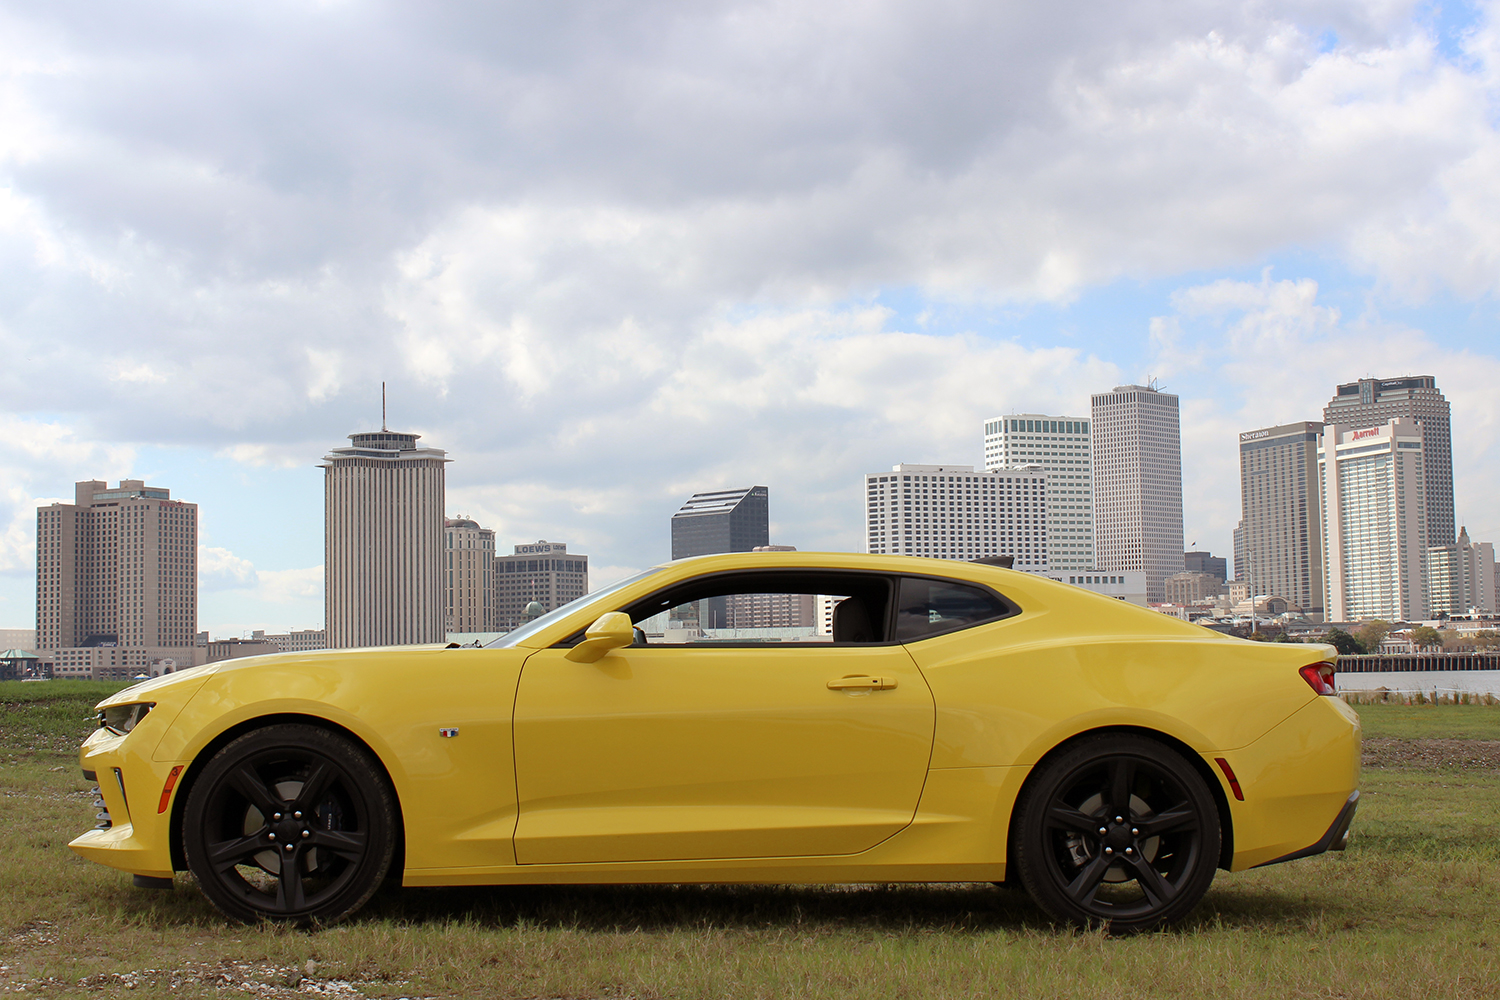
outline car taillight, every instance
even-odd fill
[[[1302,677],[1318,695],[1335,695],[1334,679],[1335,665],[1327,662],[1320,662],[1302,667],[1299,672]]]

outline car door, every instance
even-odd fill
[[[538,651],[526,660],[518,687],[514,731],[519,816],[515,840],[517,862],[527,865],[849,855],[867,850],[912,822],[930,758],[935,713],[931,693],[910,655],[895,642],[841,643],[826,641],[651,645],[619,648],[593,663],[573,662],[561,648]]]

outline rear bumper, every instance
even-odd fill
[[[1350,835],[1350,829],[1357,807],[1360,794],[1357,790],[1352,792],[1331,826],[1317,842],[1309,846],[1262,863],[1255,867],[1261,867],[1277,864],[1323,853],[1327,851],[1343,851],[1347,846]]]

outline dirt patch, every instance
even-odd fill
[[[91,975],[73,982],[53,978],[13,981],[0,986],[0,990],[41,995],[57,992],[117,995],[124,991],[153,990],[198,992],[208,990],[229,995],[251,995],[269,1000],[298,1000],[310,996],[354,999],[366,997],[365,986],[382,995],[389,995],[393,987],[399,988],[399,983],[378,982],[364,983],[344,979],[320,978],[316,973],[316,963],[310,961],[304,968],[226,961],[214,965],[194,964],[174,969],[151,969]],[[0,965],[0,975],[9,969]]]
[[[1435,768],[1500,771],[1500,740],[1366,738],[1363,742],[1362,765],[1367,768],[1398,767]]]

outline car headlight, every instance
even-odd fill
[[[111,706],[100,710],[98,714],[99,726],[121,736],[128,734],[151,710],[155,703],[143,702],[130,704]]]

